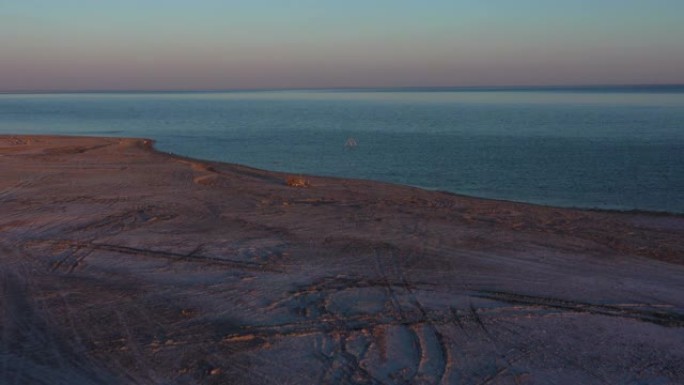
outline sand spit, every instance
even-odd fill
[[[679,216],[581,211],[477,199],[374,182],[308,176],[303,187],[287,183],[288,175],[173,156],[154,151],[149,141],[136,139],[29,136],[0,136],[0,384],[657,384],[684,384],[684,218]]]

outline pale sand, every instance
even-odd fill
[[[150,143],[138,139],[1,136],[0,141],[0,384],[659,384],[684,384],[684,218],[679,216],[581,211],[477,199],[376,182],[312,177],[308,188],[286,186],[287,175],[232,165],[199,161],[155,152]]]

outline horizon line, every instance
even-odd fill
[[[487,85],[465,86],[461,85],[437,86],[356,86],[334,87],[268,87],[246,88],[186,89],[65,89],[25,90],[0,90],[0,94],[61,94],[116,93],[210,93],[233,92],[263,92],[286,91],[426,91],[485,91],[508,90],[512,91],[519,90],[586,90],[597,89],[658,88],[667,89],[684,87],[684,83],[633,83],[605,84],[597,83],[595,84],[577,84],[527,85],[523,84],[517,85]]]

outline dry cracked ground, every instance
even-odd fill
[[[0,384],[441,384],[684,384],[684,220],[682,216],[571,210],[478,199],[373,182],[307,176],[309,187],[287,186],[287,175],[238,166],[193,160],[153,151],[150,141],[135,139],[1,136],[0,147]]]

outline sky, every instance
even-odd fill
[[[278,88],[412,87],[629,84],[684,84],[684,0],[273,0],[0,0],[0,91],[149,90],[204,90]]]

